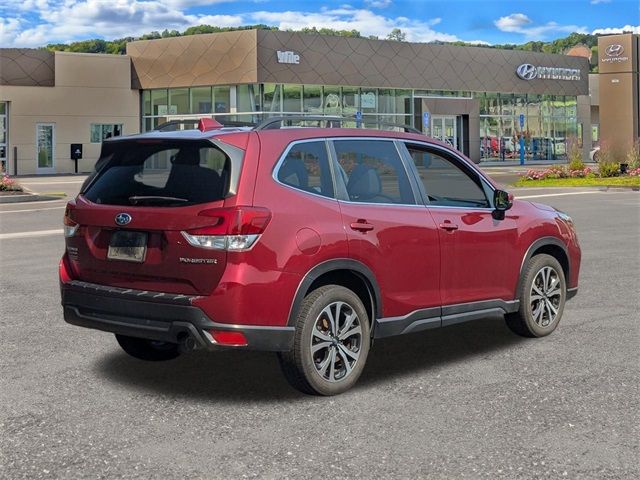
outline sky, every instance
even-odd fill
[[[618,33],[628,29],[640,34],[640,0],[446,0],[203,0],[0,0],[0,47],[38,47],[46,44],[100,38],[108,40],[168,29],[184,30],[190,26],[204,24],[227,27],[261,23],[287,29],[310,27],[358,30],[365,36],[374,35],[384,38],[393,28],[399,28],[407,34],[406,40],[418,42],[459,40],[490,44],[512,43],[519,44],[534,40],[546,41],[563,37],[572,32],[591,33]]]

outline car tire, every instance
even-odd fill
[[[554,331],[562,316],[566,299],[566,282],[563,269],[558,261],[552,256],[545,254],[539,254],[531,258],[527,263],[522,275],[519,296],[519,311],[505,316],[507,326],[516,334],[526,337],[542,337],[548,335]]]
[[[599,163],[599,159],[600,155],[598,151],[595,151],[593,155],[593,162],[598,163]]]
[[[303,300],[296,322],[293,348],[289,351],[277,354],[285,378],[293,387],[306,394],[331,396],[342,393],[351,388],[357,381],[365,365],[370,346],[370,321],[363,303],[353,291],[339,285],[327,285],[313,291]]]
[[[117,341],[123,350],[128,354],[138,359],[149,361],[164,361],[174,359],[180,355],[178,345],[174,343],[162,342],[116,334]]]

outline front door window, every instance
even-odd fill
[[[43,173],[55,170],[54,169],[55,147],[54,134],[54,124],[38,124],[36,128],[36,144],[37,166],[39,172]]]

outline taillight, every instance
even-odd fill
[[[207,331],[211,336],[214,343],[223,345],[234,346],[246,346],[247,342],[246,338],[242,332],[238,331],[212,330]]]
[[[79,224],[73,219],[75,207],[72,203],[68,203],[66,207],[63,221],[63,225],[64,235],[66,238],[73,237],[78,230]]]
[[[198,215],[212,218],[211,225],[199,228],[180,232],[190,245],[203,248],[233,251],[245,251],[251,249],[265,229],[271,218],[271,214],[268,209],[256,207],[232,207],[234,208],[204,210]]]

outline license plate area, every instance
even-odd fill
[[[112,233],[106,257],[110,260],[116,260],[140,263],[144,262],[146,254],[148,233],[144,232],[140,232],[123,230],[119,230]]]

